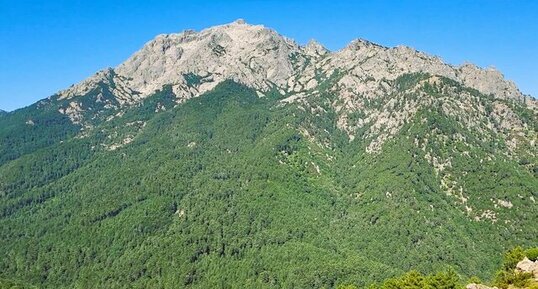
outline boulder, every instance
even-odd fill
[[[526,257],[516,265],[516,271],[526,273],[532,273],[534,277],[534,278],[538,280],[538,261],[533,262]]]

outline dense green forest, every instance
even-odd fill
[[[461,285],[472,276],[485,280],[494,280],[496,271],[502,264],[502,252],[517,245],[536,246],[538,211],[529,198],[538,199],[535,159],[526,156],[526,161],[494,152],[505,143],[498,136],[481,139],[437,104],[422,110],[377,154],[366,153],[366,140],[359,135],[352,141],[337,126],[336,112],[325,104],[331,95],[324,91],[313,100],[327,112],[320,116],[301,109],[297,104],[283,105],[277,93],[260,98],[254,90],[227,80],[210,92],[177,105],[169,86],[137,105],[128,108],[117,118],[99,106],[89,129],[73,123],[57,109],[63,104],[54,98],[0,117],[0,276],[8,284],[46,288],[312,288],[362,288],[371,284],[380,288],[460,288],[451,286],[435,286],[436,282]],[[496,221],[476,219],[441,189],[441,178],[427,159],[427,152],[416,145],[416,139],[430,138],[433,131],[441,135],[461,135],[474,146],[470,149],[454,138],[428,144],[437,157],[452,157],[451,170],[453,179],[475,195],[465,204],[477,211],[490,210],[493,199],[510,200],[514,208],[496,208]],[[536,125],[536,117],[523,106],[506,100],[506,105],[514,108],[532,124]],[[424,79],[420,74],[398,79],[399,85],[411,87]],[[468,90],[486,105],[495,101],[490,97]],[[439,89],[424,86],[420,93],[439,94]],[[497,156],[487,163],[479,161],[492,154]],[[399,286],[403,282],[418,283],[415,287]],[[470,150],[474,158],[465,157],[464,150]],[[445,86],[457,86],[447,80]]]
[[[465,279],[449,266],[447,269],[426,275],[414,270],[412,270],[402,275],[390,278],[378,283],[373,283],[365,287],[368,289],[399,289],[403,288],[408,289],[461,289],[466,288],[466,284],[480,284],[485,286],[481,280],[475,276]],[[516,264],[526,257],[533,261],[538,261],[538,247],[524,250],[520,247],[516,247],[504,254],[502,266],[496,273],[495,279],[490,282],[498,288],[504,289],[511,288],[534,289],[538,288],[538,282],[531,273],[516,271]],[[0,288],[11,289],[38,288],[34,286],[5,279],[0,279]],[[358,285],[352,284],[338,284],[335,289],[359,289]],[[180,283],[174,287],[181,287]]]

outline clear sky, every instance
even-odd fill
[[[231,0],[213,1],[186,1],[58,0],[38,1],[16,0],[0,0],[0,109],[11,110],[31,104],[89,76],[100,69],[116,66],[158,34],[178,32],[190,28],[197,30],[243,18],[249,23],[266,25],[304,45],[312,37],[332,50],[339,50],[354,38],[363,38],[387,46],[406,45],[439,56],[449,63],[458,64],[468,61],[483,67],[494,66],[517,84],[524,93],[538,96],[538,1],[530,0],[370,1],[295,1],[235,1]]]

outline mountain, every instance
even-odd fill
[[[388,48],[360,39],[354,41],[340,51],[332,53],[313,40],[304,47],[260,25],[248,25],[242,19],[230,24],[214,27],[198,32],[188,30],[178,34],[159,35],[118,67],[101,71],[84,81],[58,93],[57,99],[69,99],[86,94],[102,85],[109,87],[113,100],[102,99],[112,107],[137,103],[165,85],[171,85],[178,103],[209,91],[227,78],[255,89],[261,95],[276,89],[280,94],[300,96],[316,87],[318,83],[332,76],[336,72],[345,74],[334,89],[340,90],[341,98],[350,97],[344,91],[351,90],[354,95],[375,96],[380,85],[386,86],[388,81],[393,81],[402,75],[419,72],[442,76],[456,81],[467,87],[474,88],[485,94],[491,94],[498,98],[511,98],[523,101],[530,98],[523,95],[512,82],[504,80],[502,74],[491,68],[483,70],[471,64],[455,67],[444,63],[440,59],[403,46]],[[79,116],[81,107],[66,107],[65,113],[75,118]]]
[[[415,269],[428,274],[451,265],[460,275],[491,279],[502,258],[501,252],[515,245],[536,246],[538,212],[537,101],[523,94],[498,71],[467,64],[457,67],[408,47],[389,48],[359,39],[334,53],[312,40],[305,47],[267,28],[238,21],[223,26],[156,37],[118,67],[106,69],[33,105],[10,113],[0,119],[0,255],[0,278],[44,288],[311,288],[331,288],[351,282],[361,286]]]

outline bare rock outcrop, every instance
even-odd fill
[[[241,20],[231,23],[206,29],[200,32],[188,31],[178,34],[160,35],[148,43],[125,62],[114,70],[129,79],[128,83],[130,87],[146,96],[152,93],[166,84],[172,84],[178,97],[192,97],[210,90],[218,83],[226,79],[231,79],[262,91],[267,91],[274,86],[284,87],[289,79],[294,73],[294,68],[290,58],[294,54],[300,62],[305,60],[298,44],[261,25],[249,25]],[[184,75],[193,74],[202,79],[201,83],[194,84],[194,90],[186,89],[188,82]]]
[[[537,101],[522,94],[512,82],[505,79],[501,73],[491,68],[482,69],[469,63],[458,67],[445,63],[442,59],[405,46],[385,47],[363,39],[354,40],[344,48],[335,52],[330,51],[314,40],[303,46],[261,25],[249,25],[243,19],[231,23],[213,27],[197,32],[189,29],[180,33],[160,35],[147,43],[137,52],[117,67],[104,70],[73,86],[58,93],[59,99],[69,99],[87,94],[105,85],[118,102],[106,106],[113,109],[135,104],[167,85],[171,87],[178,103],[212,90],[215,86],[225,80],[230,79],[255,89],[261,98],[269,91],[275,91],[287,97],[281,103],[301,103],[315,114],[324,110],[309,100],[320,94],[320,86],[335,97],[331,105],[338,117],[337,126],[346,133],[351,141],[356,137],[356,132],[364,128],[368,128],[362,136],[370,142],[365,150],[369,153],[375,153],[380,151],[384,143],[391,139],[420,109],[437,103],[442,105],[447,114],[466,115],[461,121],[470,128],[485,123],[493,130],[507,131],[507,143],[512,151],[521,146],[520,136],[529,130],[504,103],[496,104],[487,116],[484,108],[478,106],[479,100],[467,92],[445,91],[442,99],[435,99],[420,92],[420,87],[412,87],[404,92],[394,84],[399,77],[415,73],[427,74],[432,77],[423,81],[435,86],[447,78],[500,100],[526,101],[529,108],[536,107]],[[83,124],[83,113],[76,102],[62,110],[75,122]],[[418,95],[413,99],[407,98],[407,94]],[[484,131],[482,127],[476,127],[477,131]],[[497,120],[483,119],[491,116]],[[372,107],[371,103],[378,103],[377,107]]]
[[[341,71],[347,79],[340,83],[342,90],[350,90],[353,94],[375,96],[379,86],[383,81],[396,79],[402,74],[420,72],[447,77],[487,94],[502,98],[524,99],[524,97],[513,83],[504,79],[501,73],[491,68],[481,69],[473,65],[467,64],[457,67],[444,63],[439,57],[431,56],[408,47],[400,46],[389,48],[362,39],[354,40],[341,51],[331,52],[314,40],[303,46],[261,25],[251,25],[240,19],[232,23],[213,27],[197,32],[190,30],[174,34],[163,34],[148,42],[136,53],[116,68],[102,71],[76,85],[59,93],[61,99],[86,94],[97,82],[113,80],[121,89],[117,94],[124,104],[140,100],[166,85],[172,85],[179,100],[196,96],[210,90],[217,84],[226,79],[232,79],[263,92],[276,88],[283,94],[292,94],[310,90],[317,85],[320,75],[330,76],[336,71]],[[185,75],[194,75],[198,81],[193,84]],[[136,97],[128,97],[130,92],[137,92]],[[114,76],[110,79],[109,72],[114,72]]]
[[[524,273],[529,273],[533,274],[535,280],[538,280],[538,260],[533,262],[526,257],[516,265],[516,271]]]

